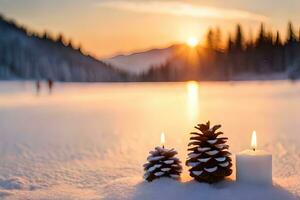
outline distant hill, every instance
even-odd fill
[[[174,52],[178,47],[180,45],[173,45],[171,46],[166,48],[158,49],[153,49],[146,51],[134,53],[126,55],[120,55],[110,58],[102,60],[106,63],[114,66],[119,69],[123,70],[132,74],[138,75],[147,71],[151,68],[155,68],[165,64],[166,63],[168,59],[170,59]]]
[[[72,81],[76,82],[89,81],[126,81],[128,78],[127,74],[104,63],[90,56],[83,54],[79,48],[75,49],[71,43],[65,42],[63,36],[61,36],[55,39],[46,34],[40,36],[19,25],[15,22],[0,16],[0,79],[51,79],[57,81]]]

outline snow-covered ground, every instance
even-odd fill
[[[158,83],[136,84],[132,83],[96,84],[56,84],[51,95],[47,90],[46,85],[42,85],[41,91],[37,95],[32,82],[0,82],[0,199],[100,199],[111,200],[190,199],[300,199],[300,123],[300,82],[275,81],[273,82],[207,83]],[[214,185],[196,183],[189,178],[186,167],[183,172],[181,182],[165,179],[147,183],[142,180],[142,166],[145,162],[149,151],[159,144],[160,132],[166,132],[166,146],[176,148],[183,162],[186,158],[189,133],[196,122],[205,122],[206,120],[223,125],[222,129],[229,138],[230,150],[235,153],[248,148],[252,130],[256,129],[259,147],[273,153],[273,167],[274,187],[239,184],[234,181],[234,175],[230,180]]]

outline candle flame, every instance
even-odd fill
[[[166,133],[162,132],[161,135],[160,141],[161,139],[161,144],[164,148],[165,142],[165,134]]]
[[[254,152],[257,147],[257,142],[256,131],[253,131],[252,135],[251,144],[252,150],[253,148]]]

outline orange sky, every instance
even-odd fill
[[[244,26],[244,30],[245,34],[249,33],[250,27],[255,32],[260,22],[264,22],[273,29],[278,29],[285,33],[286,24],[288,20],[293,20],[296,26],[300,19],[298,13],[297,6],[300,7],[300,2],[296,0],[288,0],[284,1],[274,0],[254,0],[250,1],[240,0],[229,0],[225,1],[217,0],[206,1],[202,0],[179,0],[175,1],[169,0],[62,0],[0,0],[0,12],[7,16],[27,25],[35,30],[39,31],[48,30],[55,34],[62,32],[66,37],[71,38],[76,42],[82,44],[84,50],[89,53],[98,57],[107,57],[121,52],[123,53],[155,47],[164,47],[172,44],[185,42],[190,37],[196,37],[201,41],[208,27],[220,26],[225,36],[234,29],[236,23],[241,22]]]

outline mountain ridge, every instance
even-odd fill
[[[104,59],[103,60],[105,63],[110,64],[121,70],[127,71],[127,72],[132,74],[139,75],[143,73],[145,73],[152,68],[156,68],[159,67],[164,64],[173,56],[174,52],[182,44],[175,44],[162,48],[154,48],[152,49],[133,52],[126,54],[122,54],[116,55],[112,57]]]

